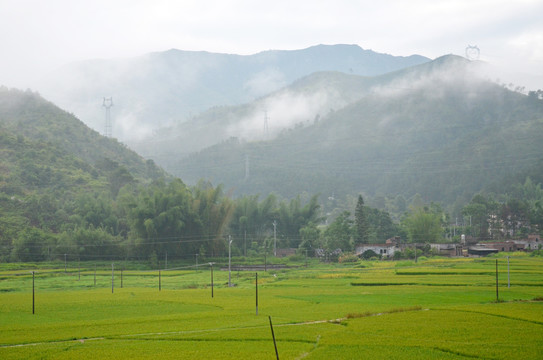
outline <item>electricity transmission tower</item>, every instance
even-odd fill
[[[478,46],[474,46],[468,45],[465,50],[466,58],[471,61],[475,61],[479,59],[480,55],[480,48],[479,50]]]
[[[103,97],[103,106],[105,109],[105,132],[104,136],[109,137],[113,136],[112,135],[112,127],[111,120],[110,109],[113,105],[112,97],[108,98]]]
[[[247,181],[249,177],[249,170],[250,172],[249,163],[249,156],[247,153],[245,156],[245,176],[244,181]]]
[[[269,131],[268,126],[268,122],[269,118],[267,112],[267,110],[265,110],[264,113],[264,136],[266,140],[268,139]]]

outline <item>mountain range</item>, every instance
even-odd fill
[[[83,114],[91,107],[102,115],[78,116],[89,125],[96,119],[104,120],[98,93],[114,88],[122,96],[114,96],[113,119],[119,128],[125,125],[139,134],[129,132],[128,145],[146,158],[155,160],[139,169],[120,155],[116,159],[132,172],[146,173],[145,166],[157,164],[190,185],[204,179],[223,185],[234,195],[276,193],[289,199],[301,193],[320,193],[325,199],[361,193],[371,196],[403,196],[407,198],[420,194],[426,202],[465,203],[477,192],[487,189],[504,189],[507,182],[520,181],[529,174],[537,178],[543,154],[538,146],[542,139],[542,108],[540,98],[519,93],[491,81],[483,63],[449,55],[433,60],[418,56],[404,58],[381,54],[350,45],[320,46],[294,51],[270,51],[248,56],[172,50],[131,59],[97,60],[74,64],[64,69],[65,77],[59,75],[55,102]],[[65,134],[59,142],[77,154],[79,141],[84,142],[85,135],[71,138],[70,130],[58,129],[57,134]],[[115,159],[114,151],[103,157]]]
[[[113,98],[112,116],[113,122],[113,136],[128,144],[145,138],[157,129],[181,123],[212,107],[244,104],[278,90],[305,76],[318,71],[338,71],[349,74],[368,76],[382,74],[429,61],[429,59],[418,55],[403,57],[377,53],[370,50],[365,50],[356,45],[319,45],[299,50],[270,50],[251,55],[242,55],[187,51],[173,49],[166,51],[147,54],[135,58],[90,60],[68,64],[41,80],[37,87],[40,93],[64,109],[74,114],[95,130],[103,133],[105,128],[103,98]]]
[[[228,133],[234,122],[242,130],[248,108],[263,108],[256,104],[212,110],[198,119],[195,124],[211,133],[222,132],[232,136],[222,142],[187,156],[175,156],[175,147],[169,146],[171,156],[157,159],[168,171],[190,183],[205,178],[223,184],[237,194],[277,193],[289,198],[303,192],[320,193],[326,197],[362,193],[371,196],[400,194],[407,198],[419,193],[426,202],[465,203],[476,193],[496,186],[505,179],[519,178],[536,168],[543,158],[543,103],[538,97],[525,95],[508,89],[489,80],[485,74],[485,64],[466,60],[458,56],[448,55],[426,63],[383,75],[368,77],[330,72],[320,72],[308,76],[258,102],[265,103],[270,99],[279,99],[287,92],[290,99],[303,96],[324,99],[316,102],[322,107],[306,114],[274,137],[265,138],[265,131],[260,128],[260,138],[238,136]],[[204,133],[186,131],[196,140],[206,142]],[[295,107],[287,103],[285,111],[295,112]],[[269,111],[270,123],[279,116]],[[328,102],[338,105],[343,100],[342,106],[327,107]]]

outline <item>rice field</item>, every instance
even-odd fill
[[[64,268],[46,268],[37,264],[0,264],[0,359],[95,359],[99,358],[168,359],[276,359],[270,324],[271,319],[279,359],[474,359],[540,359],[543,352],[543,258],[517,255],[509,259],[509,273],[506,258],[454,259],[428,259],[417,263],[381,261],[346,264],[324,264],[313,262],[306,266],[264,271],[232,271],[231,276],[232,287],[228,287],[228,271],[214,267],[212,288],[210,266],[187,269],[152,271],[132,270],[111,270],[111,264],[71,266],[65,273]],[[496,292],[496,260],[498,260],[498,287]],[[34,315],[32,284],[34,280]]]

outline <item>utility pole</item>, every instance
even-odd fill
[[[247,153],[245,156],[245,176],[244,181],[247,181],[249,177],[249,170],[250,172],[249,163],[249,156]]]
[[[265,110],[264,113],[264,134],[265,140],[268,140],[269,131],[268,126],[268,122],[269,118],[267,114],[267,110]]]
[[[35,273],[36,272],[32,271],[32,314],[35,314]]]
[[[229,270],[228,279],[228,287],[231,287],[231,246],[232,242],[231,235],[229,235],[229,257],[228,272]]]
[[[507,263],[508,279],[508,288],[510,288],[510,273],[509,260],[509,256],[507,256]]]
[[[214,288],[213,277],[213,263],[210,262],[209,265],[210,263],[211,275],[211,296],[213,299],[214,295],[214,291],[213,293]]]
[[[276,251],[276,229],[277,223],[275,219],[273,223],[274,229],[274,256],[277,256]]]
[[[498,275],[498,261],[496,258],[495,262],[496,270],[496,301],[499,302],[499,291],[498,286],[499,288]]]

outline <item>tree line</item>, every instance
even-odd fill
[[[323,215],[318,195],[300,195],[293,199],[287,200],[271,194],[261,199],[257,194],[233,199],[219,186],[203,181],[192,187],[186,186],[179,178],[168,181],[161,178],[148,185],[136,183],[116,164],[111,171],[123,180],[115,186],[98,191],[82,191],[72,197],[55,197],[53,193],[36,194],[23,200],[1,194],[0,199],[4,213],[0,225],[2,243],[0,254],[2,261],[37,261],[61,259],[66,255],[82,260],[119,259],[132,259],[145,260],[161,258],[166,254],[172,258],[192,258],[196,255],[213,257],[225,255],[228,251],[227,238],[232,239],[232,254],[240,256],[253,256],[259,254],[272,254],[273,248],[293,248],[310,255],[352,252],[359,244],[380,243],[394,237],[404,242],[421,243],[459,241],[461,232],[482,240],[520,236],[539,230],[543,224],[543,190],[528,178],[524,184],[515,186],[509,197],[497,199],[490,195],[478,194],[462,209],[463,223],[452,231],[450,216],[437,204],[424,204],[413,202],[396,222],[387,211],[366,206],[360,194],[355,209],[342,211],[332,220]]]

